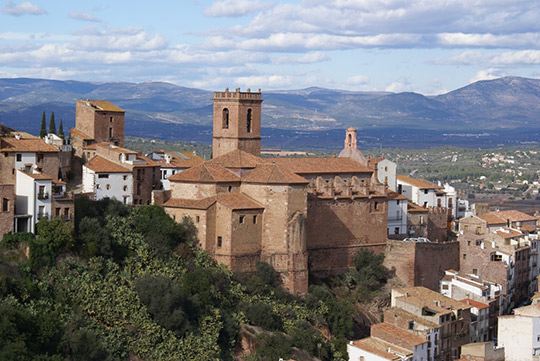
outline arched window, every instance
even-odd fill
[[[229,127],[229,110],[226,108],[223,109],[222,118],[222,128],[224,129],[228,129]]]
[[[253,110],[249,109],[247,111],[247,120],[246,129],[247,133],[250,133],[252,129],[252,111]]]
[[[352,135],[350,134],[348,134],[348,142],[350,146],[352,142]]]

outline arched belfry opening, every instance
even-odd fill
[[[248,109],[247,112],[246,132],[249,133],[251,133],[252,129],[252,109]]]
[[[228,108],[224,108],[222,112],[222,128],[224,129],[228,129],[229,127],[229,112]]]

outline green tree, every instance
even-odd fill
[[[63,125],[63,121],[61,118],[58,131],[58,136],[63,139],[64,139],[65,135],[64,134]]]
[[[44,138],[47,135],[46,126],[45,111],[43,111],[41,124],[40,133],[40,138]]]
[[[56,128],[55,121],[54,110],[51,114],[49,126],[49,133],[57,134],[56,133]]]

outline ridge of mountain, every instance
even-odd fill
[[[479,81],[444,94],[429,96],[411,92],[394,93],[390,92],[365,92],[314,87],[292,90],[263,91],[263,126],[270,128],[287,129],[291,131],[320,131],[346,128],[352,125],[362,131],[376,128],[389,129],[430,130],[445,132],[469,132],[496,131],[504,129],[540,129],[538,118],[540,111],[540,80],[516,77],[503,77],[498,79]],[[64,129],[74,127],[76,99],[107,99],[126,110],[126,136],[146,134],[159,138],[162,132],[155,130],[182,126],[184,130],[197,129],[202,133],[208,132],[212,119],[212,91],[184,87],[164,82],[131,83],[127,82],[96,82],[68,81],[22,78],[0,78],[0,123],[9,127],[35,133],[41,119],[42,112],[55,112],[56,119],[63,119]]]

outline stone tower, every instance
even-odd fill
[[[260,88],[258,92],[251,92],[249,88],[244,92],[240,92],[240,88],[237,88],[235,92],[231,92],[227,89],[223,92],[215,92],[213,100],[213,158],[217,157],[235,150],[241,150],[259,157],[261,148],[261,104],[262,102]]]
[[[82,131],[96,142],[109,142],[120,147],[124,147],[124,133],[125,111],[108,101],[104,100],[77,100],[76,105],[76,129]]]
[[[368,166],[368,162],[362,154],[357,148],[357,131],[354,127],[350,127],[346,130],[346,134],[344,144],[344,148],[337,157],[342,158],[350,158],[360,163],[365,166]]]

